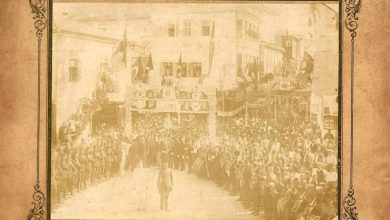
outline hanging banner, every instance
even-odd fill
[[[284,81],[280,81],[279,88],[280,86],[280,90],[290,90],[291,88],[291,82],[286,80],[282,80]]]
[[[223,116],[223,117],[236,115],[237,114],[244,110],[245,109],[245,105],[242,106],[232,111],[227,112],[219,111],[217,113],[218,116]]]
[[[180,110],[180,103],[176,101],[166,100],[160,100],[156,101],[156,110],[163,111],[173,111],[175,112]]]

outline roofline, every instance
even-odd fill
[[[112,44],[113,45],[121,40],[116,38],[108,37],[97,35],[86,33],[75,31],[74,31],[67,29],[53,29],[53,34],[62,34],[71,35],[75,37],[84,37],[96,40],[101,41]],[[133,47],[131,46],[137,46],[137,44],[133,42],[127,42],[127,46]]]
[[[278,46],[275,44],[263,41],[259,41],[260,46],[264,46],[271,47],[273,49],[279,50],[283,52],[285,51],[285,49],[279,46]]]

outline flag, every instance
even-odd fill
[[[252,62],[249,67],[248,76],[253,80],[251,81],[258,82],[259,74],[259,73],[261,69],[261,67],[257,60],[256,60]]]
[[[152,70],[154,70],[152,59],[151,54],[150,54],[148,59],[147,66],[146,64],[145,70],[148,72]]]
[[[182,59],[181,54],[180,52],[180,57],[178,62],[177,73],[177,78],[181,78],[183,76],[182,73],[183,75],[182,70]]]
[[[123,53],[122,62],[123,62],[126,68],[127,64],[127,27],[124,32],[123,43],[122,41]]]
[[[239,81],[239,86],[245,88],[246,88],[248,83],[247,79],[246,79],[243,71],[241,66],[242,65],[238,66],[237,71],[237,79],[238,77],[237,81]]]
[[[144,80],[145,83],[149,78],[149,75],[150,71],[154,70],[152,59],[151,55],[150,53],[147,64],[145,68],[145,72],[143,81]]]
[[[257,59],[256,58],[254,65],[254,74],[255,82],[258,82],[259,75],[260,69],[260,64],[259,64]]]
[[[215,25],[213,21],[213,24],[210,38],[209,51],[209,67],[207,75],[202,75],[199,80],[199,83],[202,83],[204,79],[205,78],[210,75],[211,71],[212,63],[213,65],[214,51],[215,47],[214,32],[214,27]]]
[[[132,68],[132,79],[135,80],[143,80],[144,78],[144,73],[145,71],[143,67],[141,56],[139,56],[139,58],[137,60],[134,64]]]
[[[213,62],[214,51],[215,47],[214,34],[214,21],[213,24],[210,40],[209,53],[209,68],[208,75],[209,75],[211,71],[211,67]]]
[[[253,62],[249,64],[248,76],[250,77],[252,81],[255,81],[254,73],[255,71],[255,63]]]
[[[239,67],[238,65],[237,72],[237,76],[241,78],[245,81],[247,81],[244,75],[241,65]]]
[[[112,56],[112,62],[113,66],[120,66],[124,65],[125,68],[127,65],[127,29],[125,29],[123,37],[123,39],[119,41],[117,45],[115,47]]]

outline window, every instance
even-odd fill
[[[69,71],[68,73],[69,81],[74,82],[78,80],[79,76],[79,60],[77,59],[70,59],[69,62]]]
[[[209,36],[210,34],[210,22],[208,21],[203,21],[202,24],[202,36]]]
[[[201,63],[197,62],[193,62],[189,63],[189,66],[188,77],[201,77],[202,73]]]
[[[173,63],[171,62],[162,62],[161,64],[161,68],[160,72],[162,76],[173,76]]]
[[[175,63],[175,67],[176,77],[180,78],[183,77],[187,77],[188,73],[187,72],[187,63],[183,63],[182,61],[181,66],[181,68],[179,68],[179,63],[177,63],[179,62]]]
[[[330,108],[328,107],[324,107],[324,113],[325,115],[329,115],[330,113]]]
[[[189,21],[185,21],[184,24],[184,36],[191,36],[191,22]]]
[[[175,35],[175,24],[173,23],[169,23],[168,26],[168,36],[170,37],[174,37]]]
[[[248,24],[245,20],[245,29],[244,36],[247,37],[248,31]]]
[[[242,22],[241,20],[237,20],[236,25],[236,29],[237,37],[238,39],[242,38]]]
[[[259,38],[258,29],[259,29],[258,26],[255,26],[254,34],[254,38],[257,39]]]
[[[194,62],[188,63],[182,62],[181,64],[181,68],[179,68],[179,63],[177,62],[162,62],[161,65],[160,72],[161,76],[175,76],[179,78],[191,78],[195,77],[196,78],[201,77],[202,73],[201,64],[200,62]]]
[[[252,25],[250,22],[248,29],[248,36],[251,37],[252,37]]]

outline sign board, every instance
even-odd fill
[[[156,102],[156,109],[162,111],[172,111],[177,112],[175,111],[180,111],[180,103],[176,101],[166,100],[159,100],[157,101]]]
[[[280,85],[280,90],[290,90],[291,88],[291,82],[286,80],[282,80],[284,81],[280,81],[279,87]]]
[[[335,122],[336,118],[333,116],[332,116],[326,115],[328,116],[324,116],[324,129],[333,129],[331,130],[335,129]]]

